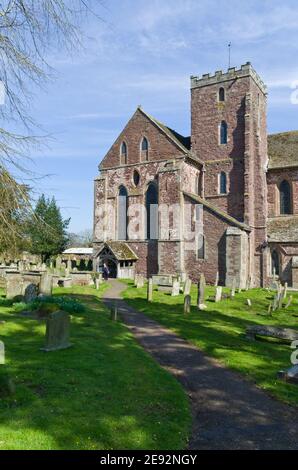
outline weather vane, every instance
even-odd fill
[[[230,69],[231,63],[231,42],[229,42],[228,45],[228,66]]]

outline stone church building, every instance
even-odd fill
[[[229,68],[227,72],[217,71],[214,75],[206,74],[200,77],[191,77],[191,137],[184,137],[149,115],[139,106],[136,111],[99,165],[100,175],[95,178],[94,207],[94,267],[99,270],[106,262],[112,276],[131,277],[137,272],[148,277],[155,274],[186,274],[196,282],[203,272],[208,283],[214,283],[218,276],[219,284],[230,286],[235,277],[239,286],[267,286],[277,275],[282,281],[298,287],[298,131],[267,136],[266,114],[267,94],[266,86],[251,65],[247,63],[239,68]],[[185,236],[190,231],[193,237]]]

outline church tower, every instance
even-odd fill
[[[267,94],[266,87],[251,65],[247,63],[239,69],[229,68],[227,72],[218,71],[213,75],[207,74],[200,77],[191,77],[191,150],[204,164],[204,171],[201,186],[201,196],[218,208],[239,221],[250,226],[248,272],[253,285],[262,285],[266,274],[266,264],[264,247],[267,236],[266,232],[267,210],[267,187],[266,182],[267,148],[266,110]]]

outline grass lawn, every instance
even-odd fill
[[[179,383],[156,363],[136,342],[126,328],[120,323],[113,323],[98,297],[101,293],[90,287],[76,287],[69,289],[56,289],[55,294],[72,294],[86,306],[86,312],[72,315],[71,340],[73,347],[67,350],[45,353],[39,350],[44,345],[45,323],[15,314],[13,306],[0,305],[0,321],[5,321],[0,327],[0,339],[6,344],[6,365],[0,365],[0,374],[5,370],[15,382],[16,394],[10,397],[0,397],[0,449],[178,449],[186,447],[191,421],[189,403]]]
[[[268,316],[267,311],[269,302],[273,299],[273,293],[262,289],[255,289],[238,293],[233,300],[226,299],[219,303],[207,301],[208,310],[200,311],[196,308],[196,286],[191,287],[192,305],[191,312],[188,316],[183,315],[183,304],[184,296],[172,297],[168,294],[154,290],[152,303],[146,302],[146,286],[141,289],[135,288],[132,282],[128,282],[128,287],[124,294],[130,305],[168,327],[182,337],[236,371],[248,377],[276,397],[292,405],[298,405],[298,386],[291,384],[287,384],[275,377],[279,370],[291,366],[290,356],[293,351],[289,345],[274,341],[266,340],[251,342],[245,338],[245,328],[250,325],[262,324],[294,328],[298,329],[298,293],[288,293],[294,296],[292,305],[286,310],[277,310],[272,317]],[[213,296],[215,292],[214,287],[207,287],[207,295]],[[252,299],[252,308],[246,305],[246,298]]]

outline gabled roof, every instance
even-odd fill
[[[181,135],[175,131],[159,121],[152,116],[147,113],[140,106],[139,105],[138,110],[144,115],[153,123],[177,146],[183,151],[187,154],[190,150],[190,137],[185,137]]]
[[[289,131],[291,132],[286,132],[274,134],[268,136],[268,151],[269,163],[268,168],[270,169],[291,167],[298,166],[298,131]]]
[[[112,253],[118,261],[129,261],[136,260],[139,258],[129,246],[127,243],[119,241],[110,241],[103,243],[103,244],[99,250],[98,253],[99,255],[104,248],[108,248]]]
[[[291,243],[295,242],[298,243],[298,216],[284,216],[269,218],[267,223],[268,237],[268,241],[271,242],[285,243],[289,242]]]
[[[229,223],[242,229],[243,230],[247,231],[251,231],[251,228],[247,225],[246,224],[239,221],[225,212],[215,206],[206,200],[197,195],[183,191],[183,194],[201,204],[208,209],[213,212],[218,216],[224,219]]]

